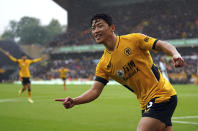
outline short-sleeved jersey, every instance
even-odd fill
[[[110,77],[111,78],[118,82],[136,94],[139,101],[141,109],[145,109],[146,104],[148,103],[150,99],[157,97],[156,102],[160,102],[168,100],[172,96],[176,94],[175,90],[172,86],[168,81],[164,79],[159,70],[154,64],[151,56],[149,51],[152,50],[154,51],[157,40],[154,38],[138,33],[135,33],[122,36],[117,36],[116,47],[115,45],[114,51],[109,51],[105,48],[103,55],[100,60],[96,68],[96,80],[104,83],[109,81]]]
[[[25,60],[21,59],[17,59],[11,56],[8,57],[13,61],[18,63],[20,71],[19,69],[19,76],[22,78],[29,78],[31,76],[29,68],[30,64],[38,62],[42,60],[42,58],[34,59],[33,60],[27,59]]]
[[[68,71],[69,73],[69,70],[65,68],[63,69],[59,69],[58,72],[59,72],[60,78],[66,78],[67,74]]]

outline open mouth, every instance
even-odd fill
[[[101,34],[97,34],[96,36],[95,34],[95,39],[98,40],[103,36]]]

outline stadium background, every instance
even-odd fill
[[[18,58],[25,53],[31,58],[35,58],[45,54],[49,54],[51,59],[31,65],[32,82],[36,82],[45,81],[49,82],[42,85],[39,83],[32,85],[33,99],[36,103],[32,104],[27,102],[27,93],[19,98],[17,93],[21,85],[13,84],[13,81],[18,81],[18,69],[17,64],[9,60],[4,54],[0,53],[0,123],[0,130],[9,131],[36,131],[42,131],[46,130],[51,131],[60,131],[64,130],[75,131],[131,131],[135,130],[140,118],[140,112],[138,103],[135,96],[124,88],[118,85],[108,85],[98,100],[88,104],[77,106],[70,110],[65,110],[60,103],[55,103],[54,98],[63,98],[67,96],[75,97],[89,89],[90,80],[94,79],[95,67],[99,59],[103,52],[104,47],[97,45],[91,36],[89,31],[90,23],[90,17],[94,14],[100,12],[106,12],[112,15],[114,19],[116,27],[116,33],[120,35],[128,33],[137,32],[143,33],[153,37],[168,41],[172,44],[175,45],[185,60],[185,67],[177,69],[173,68],[170,58],[161,53],[159,54],[152,53],[154,61],[158,66],[160,58],[164,58],[171,83],[173,83],[178,94],[179,102],[173,118],[173,129],[176,131],[197,131],[198,119],[197,103],[198,95],[197,96],[198,71],[198,0],[104,0],[53,0],[59,5],[68,11],[68,27],[66,32],[57,36],[54,40],[50,41],[43,46],[34,45],[26,46],[20,46],[13,41],[1,40],[0,47],[9,51],[14,57]],[[58,73],[52,71],[64,65],[71,70],[68,75],[68,81],[72,85],[68,85],[68,91],[63,92],[61,82],[58,78]],[[74,81],[78,83],[72,83]]]
[[[55,69],[65,66],[71,70],[68,76],[69,80],[93,80],[95,71],[95,67],[99,59],[103,52],[104,47],[96,44],[89,32],[90,24],[90,17],[94,14],[100,12],[105,12],[110,14],[113,16],[116,27],[116,34],[121,35],[136,32],[142,33],[160,39],[169,41],[172,44],[176,46],[186,61],[184,68],[176,69],[171,65],[171,60],[163,54],[152,54],[155,62],[158,65],[160,57],[164,58],[166,63],[168,74],[172,83],[198,83],[198,32],[198,18],[197,14],[198,10],[196,7],[198,1],[192,0],[173,0],[175,1],[165,0],[160,1],[154,0],[140,0],[142,1],[130,0],[109,0],[105,2],[96,0],[81,0],[77,1],[67,0],[53,0],[68,12],[68,24],[66,32],[57,36],[54,40],[47,42],[44,47],[34,45],[17,47],[16,43],[9,41],[1,41],[0,47],[10,51],[14,56],[19,58],[23,51],[32,58],[40,56],[42,53],[46,53],[50,55],[50,60],[31,66],[32,80],[52,80],[58,78],[58,73],[54,72]],[[6,58],[6,56],[0,53],[1,60],[0,63],[1,72],[0,77],[0,81],[12,81],[18,79],[17,69],[17,65]]]

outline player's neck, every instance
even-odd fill
[[[110,51],[113,51],[116,45],[117,38],[115,34],[113,32],[113,35],[106,40],[104,44],[105,48]]]

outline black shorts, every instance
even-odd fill
[[[67,78],[62,78],[63,81],[67,80],[65,79]]]
[[[22,84],[25,85],[32,83],[30,82],[30,78],[28,78],[22,77]]]
[[[167,101],[159,103],[155,103],[155,100],[156,98],[151,99],[148,103],[145,110],[142,110],[142,117],[149,117],[157,119],[166,124],[166,126],[172,126],[171,118],[177,105],[177,95],[173,95],[175,96],[171,96],[171,98]]]

